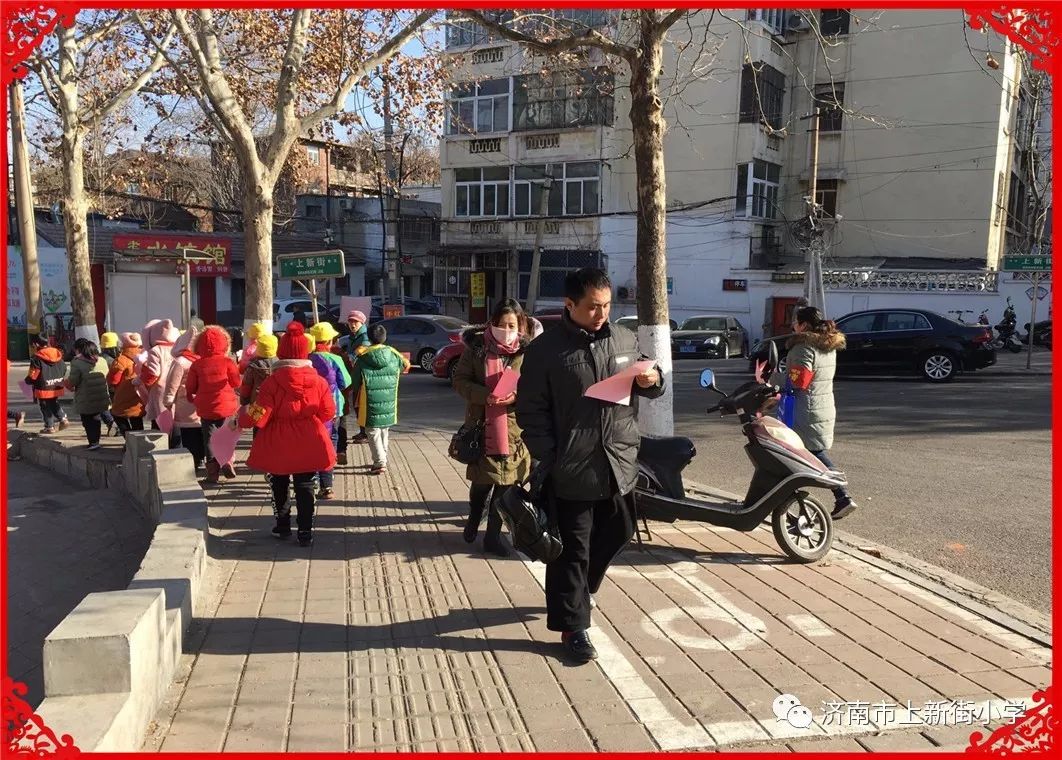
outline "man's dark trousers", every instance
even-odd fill
[[[613,497],[596,501],[573,501],[556,499],[556,516],[563,549],[561,556],[546,566],[547,628],[559,632],[571,632],[589,629],[591,615],[590,594],[596,593],[611,562],[635,534],[632,505],[633,494],[624,496],[617,493]]]

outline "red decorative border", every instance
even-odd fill
[[[8,2],[0,10],[0,21],[3,25],[3,49],[0,58],[0,83],[5,91],[0,93],[0,102],[6,105],[6,87],[14,80],[26,76],[25,60],[60,23],[67,27],[73,25],[81,4],[72,2],[34,3]],[[976,30],[991,28],[1028,52],[1034,67],[1053,75],[1055,67],[1055,52],[1062,41],[1056,28],[1054,10],[1049,8],[1017,9],[996,4],[964,7],[970,27]],[[5,754],[20,755],[72,757],[81,753],[68,734],[58,738],[22,698],[27,692],[26,685],[3,676],[2,711]],[[1054,724],[1052,690],[1050,686],[1033,694],[1034,705],[1015,722],[1001,727],[985,739],[980,731],[972,733],[967,753],[1010,754],[1014,752],[1052,752]],[[883,2],[882,6],[918,7],[911,3],[894,2]],[[607,7],[609,3],[570,3]],[[237,4],[251,8],[259,4],[252,1]],[[290,6],[310,4],[294,0]],[[452,5],[474,5],[466,2],[457,2]]]
[[[974,732],[970,738],[970,746],[966,748],[966,753],[999,754],[1005,755],[1020,752],[1037,752],[1050,753],[1053,748],[1053,737],[1055,722],[1053,712],[1052,687],[1048,686],[1042,691],[1037,691],[1033,695],[1034,706],[1030,708],[1014,723],[1001,726],[984,739],[982,732]]]
[[[42,720],[22,698],[27,693],[27,686],[4,675],[2,699],[3,745],[6,749],[4,755],[19,756],[40,756],[73,757],[81,754],[70,735],[64,735],[58,739],[53,731],[43,724]]]
[[[1026,50],[1032,57],[1033,66],[1048,73],[1054,73],[1055,54],[1061,42],[1058,31],[1055,27],[1055,14],[1051,8],[1021,9],[999,6],[967,7],[968,22],[971,28],[978,30],[990,27],[1000,34],[1004,34],[1010,41]]]
[[[12,80],[24,78],[28,70],[22,64],[29,56],[55,28],[59,22],[68,28],[74,24],[78,6],[71,3],[29,4],[14,4],[4,6],[2,20],[4,28],[4,47],[0,72],[0,83],[6,87]]]

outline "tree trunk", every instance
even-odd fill
[[[663,35],[657,24],[656,10],[639,11],[640,56],[631,63],[631,117],[638,196],[638,212],[636,216],[636,269],[640,348],[646,355],[656,360],[665,379],[666,394],[641,406],[639,424],[643,435],[658,437],[673,435],[673,402],[671,349],[666,280],[666,184],[663,137],[665,128],[659,84],[663,53]]]
[[[239,160],[244,179],[242,204],[245,247],[245,311],[244,328],[245,332],[253,323],[263,323],[271,333],[273,325],[273,295],[272,244],[274,213],[273,189],[275,184],[253,161]]]
[[[61,149],[63,163],[64,193],[62,206],[75,337],[99,342],[91,277],[87,218],[88,208],[84,183],[84,131],[80,121],[76,65],[77,49],[73,28],[65,28],[61,24],[57,32],[60,45],[59,72],[62,128]]]

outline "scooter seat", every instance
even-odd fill
[[[690,439],[683,437],[653,438],[642,437],[639,452],[639,458],[651,464],[667,464],[680,469],[690,462],[696,455],[696,448]]]

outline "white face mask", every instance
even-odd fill
[[[501,328],[492,324],[490,328],[495,339],[502,345],[513,345],[518,339],[520,331]]]

